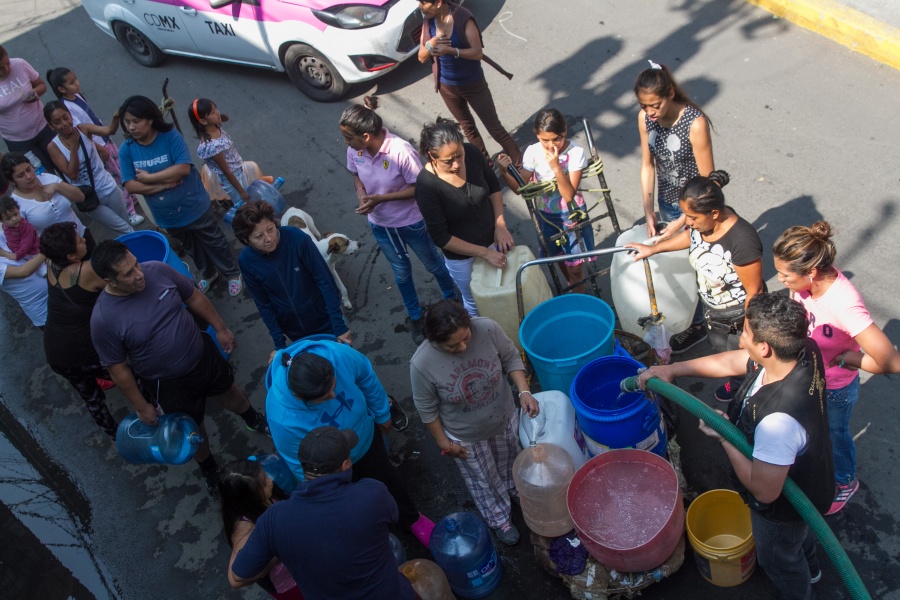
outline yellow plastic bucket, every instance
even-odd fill
[[[741,584],[751,576],[756,565],[756,551],[751,526],[750,509],[736,492],[729,490],[711,490],[701,495],[691,503],[686,514],[686,526],[688,539],[695,552],[695,561],[702,576],[716,586],[729,587]]]

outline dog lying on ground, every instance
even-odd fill
[[[335,269],[335,265],[340,258],[356,253],[360,247],[357,241],[350,240],[348,236],[342,234],[326,232],[324,235],[320,235],[311,216],[306,212],[296,208],[289,208],[282,217],[281,226],[288,226],[297,227],[313,238],[320,253],[331,271],[334,281],[340,291],[343,307],[350,310],[353,306],[349,299],[347,290]]]

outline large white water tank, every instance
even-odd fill
[[[521,352],[522,348],[519,339],[519,322],[516,295],[515,279],[519,266],[535,258],[528,246],[516,246],[507,253],[507,265],[502,268],[496,268],[482,258],[478,258],[474,261],[471,284],[471,291],[481,316],[488,317],[499,323],[506,334]],[[540,303],[553,298],[549,284],[540,266],[531,266],[522,273],[522,285],[525,316]]]
[[[656,254],[649,258],[658,309],[665,317],[664,325],[670,335],[680,333],[689,327],[698,301],[697,274],[688,261],[688,249]],[[610,273],[612,299],[622,329],[629,333],[642,337],[644,332],[637,322],[639,318],[650,315],[651,309],[643,261],[634,262],[632,253],[622,252],[613,255]],[[616,241],[616,246],[622,246],[628,243],[646,243],[646,225],[640,224],[622,233]]]

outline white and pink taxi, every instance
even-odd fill
[[[343,96],[348,85],[377,77],[392,69],[415,52],[418,46],[418,31],[422,24],[417,0],[82,0],[85,9],[98,27],[118,40],[138,63],[150,67],[160,65],[167,54],[201,58],[284,71],[302,92],[317,101],[333,101]]]

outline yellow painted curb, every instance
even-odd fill
[[[802,27],[829,38],[853,50],[894,68],[900,70],[900,29],[885,24],[872,17],[831,0],[746,0],[751,4],[757,5],[777,16],[788,20]]]

